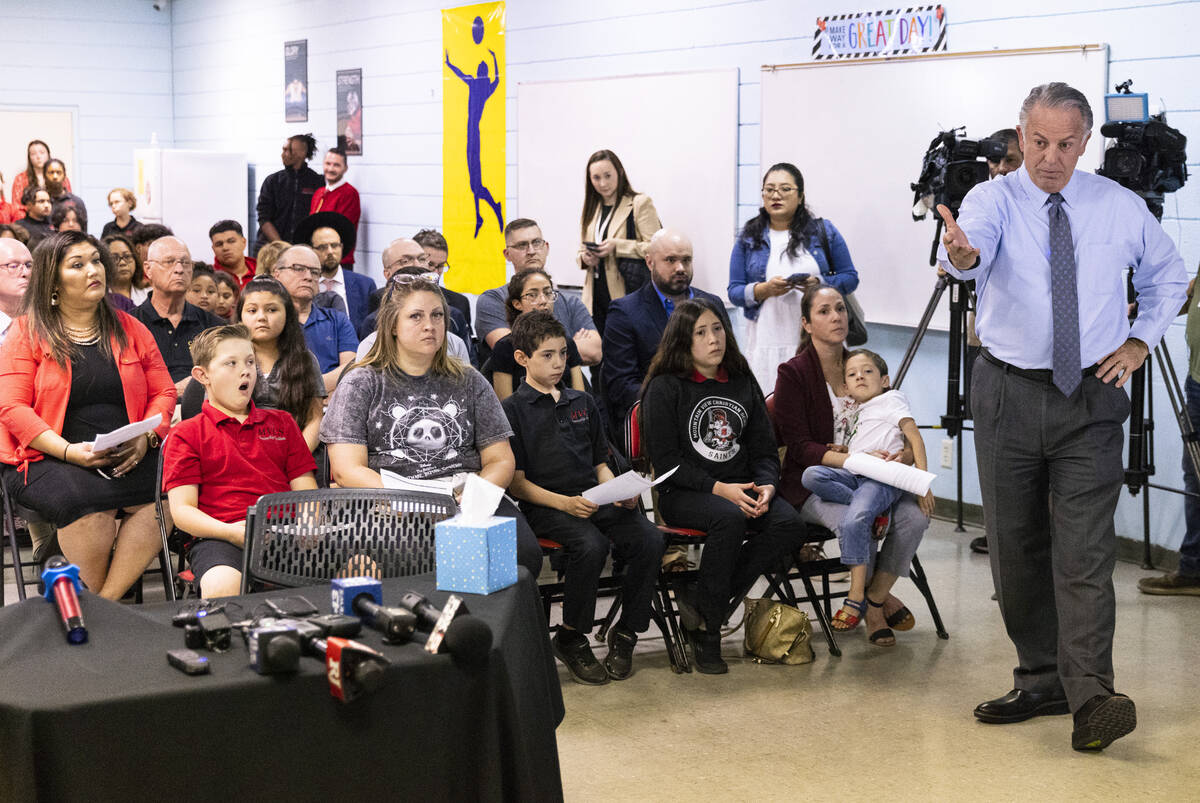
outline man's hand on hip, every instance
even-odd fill
[[[1101,360],[1095,374],[1106,384],[1116,378],[1115,387],[1122,388],[1135,370],[1139,369],[1149,354],[1149,347],[1142,341],[1136,338],[1129,338],[1115,351]]]

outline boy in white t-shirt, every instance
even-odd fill
[[[905,398],[901,392],[888,389],[890,384],[886,362],[878,355],[866,349],[858,349],[850,353],[843,365],[848,393],[858,404],[854,420],[847,433],[845,446],[830,446],[831,452],[872,453],[885,458],[903,450],[905,438],[912,444],[916,468],[925,469],[927,464],[924,444]],[[844,468],[820,465],[807,468],[802,477],[803,486],[824,500],[849,506],[837,530],[842,564],[850,566],[868,564],[872,551],[870,543],[872,536],[882,537],[887,528],[889,512],[904,492],[897,488],[853,473]],[[933,508],[932,491],[919,501],[922,511],[930,516]]]

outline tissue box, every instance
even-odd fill
[[[493,516],[478,525],[464,524],[459,515],[436,524],[435,535],[437,587],[441,591],[488,594],[514,584],[517,579],[516,546],[516,524],[514,518]]]

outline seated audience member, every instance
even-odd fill
[[[0,239],[13,239],[17,240],[28,247],[30,238],[29,232],[18,223],[4,223],[0,225]]]
[[[56,231],[81,231],[86,232],[87,228],[86,216],[83,216],[80,209],[68,203],[57,203],[52,206],[50,222],[52,228]]]
[[[24,216],[25,208],[22,201],[25,191],[30,187],[45,187],[44,167],[51,155],[48,144],[40,140],[32,140],[27,147],[27,165],[25,169],[14,177],[11,194],[11,202],[14,208],[12,220],[19,220]],[[67,190],[71,190],[70,181],[64,178],[63,183]]]
[[[849,325],[842,293],[830,286],[820,285],[806,289],[801,305],[801,353],[779,366],[774,398],[775,425],[781,444],[786,447],[779,494],[799,510],[804,520],[838,531],[846,507],[821,500],[803,486],[803,474],[808,467],[821,465],[841,467],[847,455],[833,447],[844,445],[853,431],[853,402],[843,369],[846,353],[844,342]],[[890,592],[897,579],[908,575],[910,565],[929,522],[912,495],[906,493],[892,509],[890,530],[874,558],[868,562],[870,576],[866,578],[865,598],[883,601],[883,607],[867,606],[865,617],[853,606],[844,606],[835,627],[851,630],[863,618],[869,634],[888,628],[907,631],[916,623],[905,605]],[[867,547],[874,552],[877,542],[871,540]]]
[[[22,198],[22,203],[25,209],[25,216],[15,223],[25,229],[29,236],[29,245],[32,249],[43,239],[53,233],[50,217],[52,209],[52,203],[49,192],[44,188],[35,186],[27,188]]]
[[[509,283],[506,301],[507,319],[510,326],[523,313],[534,311],[550,313],[557,293],[549,276],[542,269],[528,269],[515,274]],[[512,395],[525,376],[524,365],[515,358],[515,346],[510,333],[495,342],[491,357],[484,367],[484,375],[489,375],[497,395],[502,401]],[[566,370],[564,374],[565,384],[578,391],[585,391],[580,355],[572,340],[567,345]]]
[[[28,248],[18,240],[13,238],[0,238],[0,344],[4,341],[15,318],[22,314],[22,307],[26,290],[33,267],[33,258]]]
[[[172,236],[156,239],[150,246],[145,265],[152,289],[150,297],[131,313],[149,329],[157,344],[177,390],[181,392],[190,378],[191,364],[189,344],[200,332],[223,323],[219,318],[187,302],[186,295],[191,283],[193,264],[187,248],[182,241]]]
[[[798,512],[775,492],[779,478],[779,457],[762,395],[735,340],[711,307],[701,301],[680,301],[670,319],[647,375],[640,413],[644,448],[657,475],[679,468],[659,486],[659,508],[665,522],[673,526],[706,531],[695,596],[701,624],[689,631],[699,671],[720,674],[728,670],[720,655],[720,629],[734,600],[744,594],[764,571],[784,567],[784,561],[802,545],[804,528]]]
[[[196,538],[190,547],[188,558],[204,599],[240,594],[246,511],[263,494],[316,488],[314,459],[293,417],[281,410],[257,408],[252,399],[257,377],[255,349],[248,330],[242,324],[211,328],[196,338],[191,347],[195,362],[192,375],[208,394],[201,414],[187,419],[174,428],[164,448],[163,483],[175,525]]]
[[[237,279],[224,271],[214,271],[214,279],[217,289],[217,296],[213,310],[215,315],[225,321],[233,321],[236,310],[237,301],[240,295],[241,287]]]
[[[317,450],[323,406],[327,392],[316,358],[307,346],[292,298],[282,283],[271,277],[259,276],[246,286],[239,299],[237,311],[238,320],[249,331],[258,370],[253,396],[256,407],[283,410],[294,418],[311,452]],[[181,401],[182,417],[188,419],[200,411],[204,395],[204,387],[193,378],[187,385]]]
[[[355,228],[346,217],[335,212],[320,212],[303,219],[296,228],[296,242],[310,245],[319,256],[321,273],[318,292],[335,292],[345,306],[343,310],[349,317],[357,334],[368,313],[370,295],[376,288],[375,281],[364,275],[344,269],[341,264],[343,252],[353,252],[355,244]]]
[[[577,347],[584,365],[600,364],[602,357],[601,338],[583,302],[574,296],[560,293],[554,302],[553,313],[562,324]],[[549,245],[543,238],[540,228],[534,220],[522,218],[510,222],[505,228],[506,247],[503,253],[516,272],[536,268],[545,270]],[[506,312],[507,284],[485,291],[476,300],[475,332],[479,340],[480,352],[479,359],[485,362],[496,341],[510,332]]]
[[[385,286],[372,292],[369,301],[370,311],[359,328],[360,338],[364,339],[375,330],[378,308],[383,297],[388,291],[388,281],[398,274],[421,275],[436,280],[437,274],[429,268],[429,258],[424,248],[414,240],[406,238],[397,238],[383,252],[382,257]],[[469,316],[465,316],[451,304],[449,308],[449,331],[456,335],[466,344],[474,366],[475,357],[470,326],[468,322]],[[443,287],[441,290],[449,305],[449,292]],[[322,293],[321,297],[334,295]]]
[[[82,199],[70,192],[66,178],[66,170],[65,165],[60,159],[52,158],[46,164],[44,169],[45,187],[49,192],[52,204],[58,206],[74,206],[78,211],[78,219],[86,226],[87,214],[86,207]]]
[[[217,286],[213,270],[208,264],[201,262],[195,262],[193,268],[193,276],[184,300],[205,311],[216,315],[215,309],[217,296]]]
[[[267,244],[260,248],[256,256],[257,274],[267,276],[273,275],[273,269],[278,260],[279,256],[286,250],[291,247],[291,243],[282,240],[278,240]]]
[[[470,303],[466,296],[445,287],[445,273],[449,269],[448,258],[448,244],[445,238],[439,231],[432,229],[422,229],[412,239],[422,247],[428,259],[428,264],[430,271],[438,275],[443,294],[451,308],[459,311],[468,323],[468,330],[471,317]]]
[[[14,503],[34,510],[58,528],[58,540],[67,559],[80,567],[82,581],[95,593],[113,601],[122,598],[162,547],[153,503],[159,439],[167,432],[177,396],[153,339],[141,323],[105,303],[108,254],[99,241],[78,231],[52,234],[35,256],[22,316],[13,325],[0,352],[0,462],[6,464],[1,476]],[[163,418],[157,430],[97,453],[89,445],[97,435],[158,414]],[[118,523],[115,515],[123,509],[127,515]]]
[[[104,224],[101,236],[105,239],[114,234],[129,234],[139,223],[131,214],[136,207],[136,198],[131,190],[124,188],[115,188],[108,194],[107,203],[114,216],[114,220]]]
[[[412,277],[418,277],[436,283],[434,276],[425,268],[414,266],[395,270],[387,284],[382,290],[382,303],[386,303],[395,285],[413,281]],[[471,353],[465,341],[453,331],[447,331],[447,350],[450,355],[467,364],[471,364]],[[377,333],[375,327],[378,312],[373,312],[368,318],[370,330],[360,343],[356,352],[356,360],[363,360],[377,339]],[[448,307],[449,314],[454,317],[455,310]]]
[[[246,242],[241,224],[233,220],[222,220],[213,225],[209,231],[210,242],[214,253],[213,270],[227,273],[238,281],[240,287],[244,287],[257,273],[256,259],[246,256]]]
[[[161,224],[138,224],[129,236],[135,248],[141,261],[145,266],[148,256],[148,250],[151,243],[162,237],[173,236],[173,230]]]
[[[676,305],[689,298],[707,302],[720,317],[727,331],[732,331],[724,305],[719,297],[691,286],[693,275],[693,247],[687,236],[677,230],[661,229],[652,236],[646,254],[651,280],[641,288],[612,302],[607,318],[603,335],[605,360],[602,366],[605,397],[614,432],[623,432],[625,418],[637,399],[646,373],[657,350],[668,320]]]
[[[316,306],[313,302],[320,273],[320,259],[313,250],[305,246],[293,246],[282,254],[272,274],[289,292],[310,351],[316,356],[326,389],[332,391],[344,368],[353,360],[359,343],[349,319],[345,313],[335,309]]]
[[[124,233],[108,234],[103,239],[103,243],[109,250],[114,267],[114,277],[108,288],[110,293],[121,295],[129,299],[135,306],[144,302],[149,296],[149,282],[145,275],[142,262],[130,239]]]
[[[639,635],[649,627],[651,602],[664,545],[663,536],[638,508],[638,497],[600,507],[581,496],[582,492],[615,476],[607,465],[608,442],[598,408],[589,394],[560,385],[567,367],[568,340],[563,325],[545,310],[523,313],[511,324],[515,358],[525,369],[525,381],[502,404],[514,433],[511,440],[516,467],[510,490],[521,503],[521,509],[536,534],[564,546],[565,595],[562,626],[552,640],[553,653],[567,666],[576,682],[594,685],[627,678],[632,674],[632,654]],[[595,657],[587,640],[594,621],[598,582],[611,545],[617,559],[625,565],[620,620],[608,631],[608,652],[602,665]]]
[[[476,370],[447,354],[445,333],[447,306],[436,284],[419,278],[394,286],[393,295],[381,309],[376,341],[365,358],[347,373],[330,398],[320,437],[327,444],[333,480],[343,487],[384,487],[380,472],[383,468],[409,478],[457,480],[470,471],[503,488],[511,483],[515,462],[508,438],[512,435],[502,408],[490,386]],[[536,576],[540,571],[542,556],[537,540],[515,504],[504,498],[495,514],[514,517],[517,522],[517,561]]]
[[[322,211],[339,213],[349,220],[356,232],[361,215],[360,197],[357,189],[345,179],[348,168],[347,155],[343,149],[335,147],[326,152],[323,162],[323,175],[326,185],[313,193],[309,213],[314,214]],[[350,247],[343,256],[341,262],[349,270],[353,270],[354,260],[354,251]]]
[[[802,485],[824,501],[847,506],[837,530],[842,564],[850,567],[850,588],[842,609],[835,614],[832,627],[845,632],[854,628],[868,605],[882,609],[884,601],[877,602],[866,596],[866,584],[872,552],[871,539],[883,537],[890,522],[890,511],[904,493],[900,489],[831,465],[812,465],[803,471]],[[903,451],[905,440],[912,444],[916,468],[926,469],[926,456],[923,442],[905,398],[899,391],[890,390],[886,362],[878,355],[863,348],[850,352],[845,358],[844,371],[847,393],[855,404],[853,431],[844,445],[830,447],[830,451],[843,454],[871,453],[884,458]],[[869,641],[880,646],[892,646],[895,642],[892,629],[882,628],[869,634]],[[921,510],[929,517],[935,501],[931,490],[920,501]]]

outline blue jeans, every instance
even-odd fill
[[[802,476],[802,484],[822,500],[848,506],[837,529],[842,565],[864,565],[870,562],[872,554],[872,529],[875,518],[889,511],[904,493],[899,489],[853,473],[845,469],[818,465],[807,467]]]
[[[1190,496],[1184,496],[1184,505],[1186,531],[1180,549],[1179,574],[1194,577],[1200,576],[1200,499]],[[1193,427],[1200,432],[1200,384],[1188,376],[1185,381],[1186,408]],[[1200,485],[1186,448],[1183,454],[1182,464],[1185,490],[1191,493],[1200,493]]]

